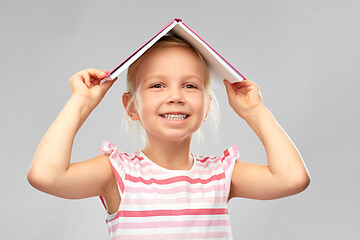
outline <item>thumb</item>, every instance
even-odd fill
[[[114,80],[107,80],[100,85],[102,88],[104,92],[103,91],[104,95],[111,87],[117,79],[116,77]]]
[[[113,80],[107,80],[101,84],[99,85],[94,86],[93,91],[94,96],[97,101],[101,101],[101,99],[102,99],[113,84],[117,78]]]
[[[230,82],[225,79],[223,82],[225,86],[228,97],[230,98],[230,96],[234,95],[235,92]]]

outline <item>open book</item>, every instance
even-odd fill
[[[113,79],[117,77],[135,61],[147,50],[162,37],[166,35],[174,35],[182,39],[199,51],[204,58],[208,65],[210,70],[210,73],[221,81],[226,79],[231,83],[244,80],[246,78],[238,71],[217,52],[191,29],[183,23],[181,19],[174,19],[147,42],[117,67],[112,71],[110,73],[107,78],[108,80]]]

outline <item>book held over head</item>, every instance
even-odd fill
[[[221,81],[225,79],[232,83],[244,80],[246,78],[238,71],[216,51],[180,19],[176,18],[168,24],[153,37],[130,56],[117,67],[111,71],[105,80],[112,80],[117,77],[152,46],[154,44],[162,37],[166,35],[172,35],[182,39],[196,49],[203,56],[209,67],[210,72],[213,76]]]

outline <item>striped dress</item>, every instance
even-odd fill
[[[135,240],[139,240],[198,239],[232,239],[231,226],[227,206],[227,201],[230,188],[231,178],[235,163],[238,158],[238,149],[234,146],[226,150],[222,155],[215,157],[206,157],[193,154],[194,164],[190,170],[168,170],[154,163],[141,152],[129,154],[121,152],[110,142],[104,141],[98,154],[110,154],[110,161],[117,180],[121,201],[118,211],[108,216],[106,221],[108,225],[110,235],[112,240]]]

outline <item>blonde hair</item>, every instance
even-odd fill
[[[143,54],[133,63],[129,67],[127,73],[127,77],[126,81],[127,85],[127,92],[130,94],[131,98],[127,105],[126,112],[127,114],[130,107],[134,105],[136,109],[136,91],[139,84],[137,77],[137,71],[144,58],[153,52],[160,49],[169,48],[179,48],[190,49],[199,59],[204,68],[205,72],[204,86],[206,98],[206,102],[210,101],[211,106],[209,111],[209,115],[212,119],[215,125],[211,128],[217,131],[218,105],[213,90],[211,86],[209,69],[207,64],[205,60],[201,54],[194,48],[189,44],[183,40],[177,37],[173,36],[165,36],[160,39]]]

